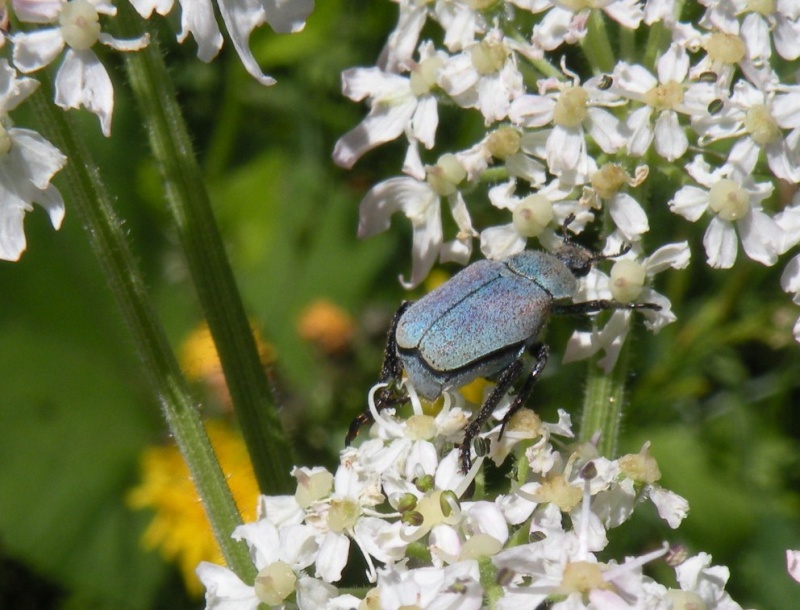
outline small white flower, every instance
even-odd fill
[[[584,192],[580,201],[583,206],[600,209],[605,205],[619,233],[624,237],[627,242],[637,242],[649,229],[648,217],[642,207],[634,197],[622,189],[626,186],[637,187],[645,181],[649,172],[647,166],[639,166],[632,177],[620,166],[612,163],[607,163],[591,174],[590,181],[590,186],[584,187]]]
[[[374,68],[356,68],[345,71],[342,75],[343,94],[357,102],[369,97],[371,109],[364,121],[339,139],[334,149],[333,158],[337,165],[350,169],[363,154],[379,145],[393,140],[405,132],[410,141],[419,141],[428,149],[433,148],[438,119],[437,101],[431,91],[436,85],[436,73],[444,63],[446,55],[434,51],[432,43],[424,43],[420,49],[420,59],[407,77]]]
[[[571,85],[552,78],[539,82],[540,95],[523,95],[512,102],[508,117],[516,124],[530,128],[539,128],[552,125],[546,140],[546,158],[549,171],[557,176],[573,171],[586,176],[590,170],[586,139],[587,132],[605,153],[616,153],[624,143],[619,120],[603,108],[623,104],[618,96],[598,87],[602,77],[594,77],[581,85],[578,76],[564,69],[565,74],[572,79]]]
[[[466,172],[454,155],[443,155],[435,166],[426,167],[426,181],[408,177],[392,178],[376,185],[367,193],[361,203],[358,236],[363,239],[389,229],[392,214],[401,210],[411,221],[413,230],[412,274],[409,280],[400,277],[401,284],[408,289],[416,286],[424,279],[438,258],[443,262],[454,261],[465,265],[472,251],[472,240],[476,234],[472,227],[468,211],[458,186],[466,176]],[[440,203],[442,196],[448,200],[452,215],[459,229],[455,240],[443,244]]]
[[[52,28],[14,34],[11,38],[13,45],[13,62],[20,71],[28,73],[41,69],[53,62],[67,46],[64,58],[55,78],[55,103],[65,109],[83,106],[98,116],[103,134],[108,137],[110,133],[113,107],[113,88],[109,75],[91,48],[97,41],[118,51],[136,51],[148,45],[149,38],[146,34],[137,39],[126,41],[116,39],[100,30],[99,15],[116,15],[116,9],[111,3],[104,0],[75,0],[43,3],[30,0],[15,0],[15,8],[24,7],[26,20],[41,23],[58,24]]]
[[[477,610],[482,607],[483,591],[481,586],[478,562],[474,560],[460,562],[443,568],[427,567],[408,570],[397,569],[381,571],[379,575],[378,587],[381,610],[399,610],[413,607],[422,610],[443,610],[447,608],[455,608],[466,610]]]
[[[497,30],[492,30],[482,40],[471,45],[462,52],[449,59],[438,72],[438,83],[451,98],[462,108],[479,108],[487,124],[505,119],[512,101],[524,92],[522,76],[516,64],[516,57],[511,48],[506,43],[502,33]]]
[[[53,177],[66,163],[66,157],[56,148],[35,131],[12,126],[7,113],[13,110],[37,88],[38,82],[30,78],[19,78],[6,59],[0,59],[0,260],[17,261],[26,247],[23,219],[26,213],[32,210],[35,203],[45,208],[55,229],[59,228],[64,216],[64,202],[59,191],[50,182]]]
[[[707,83],[683,84],[689,69],[689,57],[686,49],[674,43],[659,59],[657,66],[658,76],[657,80],[645,67],[619,62],[614,70],[612,90],[619,95],[644,104],[629,114],[626,120],[628,142],[627,149],[632,155],[643,156],[653,142],[657,153],[669,161],[673,161],[683,155],[688,148],[689,142],[680,121],[679,114],[696,115],[706,115],[708,103],[713,99],[713,87]]]
[[[679,269],[688,266],[690,253],[687,242],[664,245],[648,257],[640,260],[633,251],[616,261],[609,276],[594,267],[588,274],[575,301],[599,299],[612,299],[622,303],[651,303],[660,306],[661,310],[642,309],[641,313],[645,318],[645,326],[655,332],[677,319],[672,312],[670,300],[648,286],[654,275],[668,268]],[[632,311],[628,310],[618,310],[613,312],[609,320],[602,329],[589,331],[575,331],[569,341],[562,361],[566,363],[588,358],[602,350],[607,354],[597,362],[608,374],[613,368],[630,327]]]
[[[706,553],[701,553],[688,559],[676,567],[676,576],[682,592],[689,593],[691,597],[687,598],[674,595],[673,599],[686,601],[711,610],[741,610],[741,606],[732,600],[729,595],[724,589],[730,575],[728,568],[723,566],[711,566],[711,556]],[[683,605],[690,605],[688,602]]]
[[[786,246],[786,239],[780,226],[761,209],[761,202],[772,194],[773,186],[770,182],[756,183],[750,175],[743,175],[739,168],[728,164],[714,170],[699,156],[686,166],[687,172],[706,189],[695,186],[686,186],[680,189],[669,202],[670,210],[695,223],[707,209],[714,214],[703,240],[709,265],[716,268],[730,268],[737,257],[737,231],[745,252],[751,259],[768,266],[773,265]]]
[[[593,219],[593,215],[575,199],[568,199],[572,188],[566,187],[556,180],[538,191],[523,198],[514,195],[516,184],[514,180],[494,187],[489,192],[489,199],[495,207],[512,211],[512,223],[488,228],[482,231],[480,236],[481,250],[487,258],[498,260],[519,252],[525,248],[528,238],[537,237],[543,244],[552,245],[559,243],[555,231],[549,227],[554,226],[560,228],[568,216],[575,215],[575,220],[570,224],[570,228],[576,231],[582,230],[586,223]]]
[[[206,610],[243,609],[255,609],[261,602],[271,606],[281,606],[284,600],[297,590],[298,578],[302,576],[302,571],[314,562],[317,550],[313,529],[305,525],[290,525],[278,528],[265,517],[255,522],[237,527],[232,536],[235,540],[243,540],[247,543],[254,564],[258,572],[253,585],[245,584],[231,569],[202,561],[197,568],[197,575],[206,588]]]

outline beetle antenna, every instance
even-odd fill
[[[616,258],[623,255],[627,253],[631,250],[632,244],[626,243],[621,246],[619,252],[612,254],[607,254],[599,253],[595,255],[591,258],[591,263],[593,264],[600,261]]]

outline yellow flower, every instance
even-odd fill
[[[203,382],[220,405],[229,410],[231,406],[231,400],[217,351],[210,330],[204,321],[196,327],[184,341],[180,349],[180,364],[181,368],[189,380]],[[266,366],[274,361],[274,352],[272,346],[263,339],[259,330],[255,324],[251,323],[251,329],[258,349],[261,362]]]
[[[325,299],[317,299],[308,305],[300,314],[297,325],[298,332],[304,340],[315,345],[325,354],[331,356],[344,352],[350,347],[355,331],[355,327],[351,317],[340,307]]]
[[[189,593],[199,596],[204,589],[195,574],[195,568],[201,560],[224,565],[224,560],[214,538],[204,510],[185,463],[176,446],[171,445],[146,448],[141,457],[142,482],[128,493],[127,502],[134,509],[152,509],[155,514],[143,537],[143,544],[149,549],[158,549],[165,560],[177,563]],[[253,521],[259,491],[245,445],[240,435],[223,421],[208,421],[206,430],[244,521]]]

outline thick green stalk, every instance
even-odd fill
[[[219,355],[235,410],[237,414],[261,490],[269,494],[280,494],[293,491],[295,485],[290,473],[293,463],[292,454],[272,398],[265,368],[272,367],[261,360],[212,210],[202,173],[193,152],[191,143],[158,42],[151,31],[151,44],[141,52],[125,54],[128,76],[147,128],[150,145],[164,179],[169,210],[173,217],[195,286]],[[144,27],[143,21],[127,3],[121,3],[116,24],[120,35],[128,39],[140,36]]]
[[[244,545],[231,539],[230,535],[241,519],[210,444],[187,383],[181,372],[145,287],[143,279],[130,250],[121,221],[114,212],[111,198],[88,151],[69,118],[52,103],[52,92],[41,89],[29,98],[34,111],[41,121],[41,132],[68,156],[68,165],[59,173],[59,181],[66,194],[67,209],[78,214],[86,230],[87,237],[130,330],[147,374],[154,387],[173,435],[189,466],[192,478],[204,502],[213,530],[227,563],[241,577],[251,582],[254,576],[254,568]]]
[[[588,370],[582,415],[580,425],[579,442],[589,442],[598,431],[600,433],[598,448],[600,454],[610,459],[614,458],[617,453],[623,412],[628,359],[627,357],[629,336],[611,373],[607,375],[597,364],[597,359],[593,358],[588,365]]]
[[[580,44],[584,54],[592,67],[594,73],[609,73],[613,71],[616,62],[615,55],[610,42],[603,14],[600,10],[595,9],[591,11],[586,35],[583,39]]]

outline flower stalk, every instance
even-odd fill
[[[294,489],[291,477],[292,453],[282,427],[268,381],[272,374],[272,364],[261,360],[213,213],[201,170],[194,155],[189,136],[155,35],[151,34],[151,44],[141,52],[127,55],[125,64],[132,88],[146,125],[150,144],[164,180],[168,208],[173,218],[201,304],[217,348],[226,379],[261,490],[270,494],[286,493]],[[119,17],[116,21],[120,34],[126,36],[142,32],[144,22],[129,5],[119,6]]]
[[[245,579],[253,579],[254,572],[245,547],[228,537],[241,520],[207,436],[187,383],[179,367],[146,289],[145,284],[125,237],[122,222],[114,212],[110,196],[88,151],[69,118],[50,102],[52,83],[46,80],[30,99],[34,113],[40,118],[42,130],[69,158],[69,163],[60,175],[73,209],[81,219],[93,250],[129,328],[148,377],[162,406],[165,417],[186,460],[195,484],[203,500],[215,535],[228,565]]]

